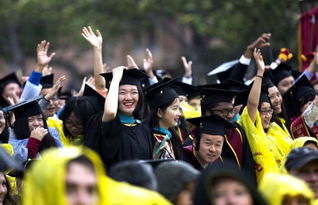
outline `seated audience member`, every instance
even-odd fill
[[[250,177],[241,170],[234,164],[228,161],[223,162],[218,162],[214,163],[202,172],[198,179],[195,187],[194,198],[194,205],[211,205],[209,204],[218,205],[230,204],[251,205],[266,205],[265,201],[262,197],[257,191],[256,186],[253,185],[250,180]]]
[[[302,205],[309,205],[313,204],[314,200],[314,195],[313,193],[305,182],[293,176],[280,174],[276,173],[267,173],[263,178],[259,186],[259,190],[270,205],[291,205],[295,204]]]
[[[285,167],[289,174],[301,179],[306,182],[314,194],[316,199],[318,198],[318,151],[310,148],[308,147],[302,147],[294,149],[288,154],[285,164]]]
[[[157,193],[152,191],[132,186],[125,183],[117,182],[111,179],[104,174],[103,164],[98,156],[93,152],[87,148],[73,147],[65,147],[67,148],[53,149],[49,150],[44,153],[41,160],[37,161],[32,165],[31,169],[26,172],[24,182],[22,194],[22,205],[33,205],[35,201],[37,205],[76,205],[80,204],[91,205],[119,204],[124,205],[169,205],[170,203]]]
[[[171,202],[176,205],[192,205],[192,198],[194,187],[195,182],[200,172],[194,168],[189,164],[185,162],[181,161],[169,161],[159,164],[155,170],[155,174],[158,182],[158,192],[168,199]]]

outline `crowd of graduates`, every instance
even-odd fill
[[[37,46],[37,64],[31,74],[22,81],[14,72],[0,79],[0,139],[1,143],[0,156],[0,204],[47,205],[147,204],[152,205],[174,204],[179,205],[231,204],[250,205],[254,204],[285,205],[297,204],[302,205],[318,204],[318,98],[316,94],[318,78],[318,48],[316,53],[306,56],[309,65],[302,74],[287,65],[292,53],[283,48],[275,61],[265,66],[262,53],[270,44],[271,33],[264,33],[248,46],[239,60],[226,71],[217,74],[219,83],[192,86],[192,62],[183,57],[184,77],[174,79],[165,71],[156,69],[151,51],[147,49],[143,64],[140,68],[131,56],[127,54],[127,61],[121,66],[111,69],[102,60],[103,39],[100,32],[85,26],[82,31],[83,38],[92,46],[94,54],[93,77],[85,78],[79,92],[67,92],[63,87],[65,75],[54,81],[54,72],[49,63],[54,60],[55,53],[49,53],[49,41],[41,41]],[[256,62],[256,72],[251,79],[245,79],[252,59]]]

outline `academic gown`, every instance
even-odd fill
[[[152,152],[154,144],[150,130],[147,126],[141,123],[129,124],[122,124],[118,116],[113,120],[109,122],[102,122],[102,117],[103,113],[101,112],[90,118],[88,124],[87,122],[86,135],[84,141],[84,145],[96,151],[100,156],[105,166],[108,168],[115,163],[126,160],[143,159],[152,159]]]
[[[223,159],[226,159],[233,162],[234,163],[239,164],[240,168],[243,169],[250,178],[250,179],[253,184],[257,184],[256,183],[255,162],[247,139],[246,134],[244,130],[238,123],[235,122],[232,124],[236,127],[232,129],[228,131],[227,130],[226,136],[227,140],[226,142],[228,146],[223,146],[222,154],[221,155]]]
[[[174,132],[170,130],[169,130],[172,136],[170,140],[169,138],[166,142],[168,143],[168,149],[171,154],[172,158],[178,160],[182,160],[183,158],[182,143],[179,136]],[[165,137],[166,136],[165,134],[158,131],[154,131],[154,129],[152,133],[153,136],[153,140],[158,143],[160,144]]]

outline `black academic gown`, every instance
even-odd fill
[[[113,120],[109,122],[102,122],[102,117],[103,113],[99,113],[91,118],[87,124],[87,132],[84,141],[84,145],[92,149],[98,153],[107,169],[115,163],[126,160],[145,159],[152,159],[152,154],[154,142],[149,127],[144,124],[140,123],[126,125],[121,123],[119,118],[117,117]]]

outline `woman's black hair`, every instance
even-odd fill
[[[9,138],[9,134],[8,127],[6,126],[3,131],[0,135],[0,143],[8,143]]]
[[[8,120],[10,118],[7,118],[6,113],[1,109],[0,108],[0,112],[3,112],[3,114],[5,121],[5,127],[3,131],[2,132],[1,134],[0,132],[0,143],[8,143],[9,138],[9,134],[8,125],[9,127]]]
[[[179,127],[181,131],[181,135],[183,136],[179,136],[182,138],[184,135],[186,139],[189,135],[188,128],[188,126],[184,117],[185,116],[180,116],[179,121],[180,122]]]
[[[197,151],[199,151],[200,147],[201,133],[199,128],[195,127],[192,131],[191,134],[193,134],[194,138],[193,136],[194,143],[195,141],[195,147],[193,148]]]
[[[138,102],[136,107],[133,113],[135,119],[143,120],[146,115],[145,101],[145,97],[143,92],[140,86],[138,85],[137,84],[137,88],[139,96]]]
[[[167,109],[167,107],[168,107],[178,98],[173,98],[175,99],[172,99],[165,101],[166,102],[158,107],[150,109],[151,106],[150,106],[148,101],[148,106],[150,111],[149,112],[150,114],[148,116],[147,121],[149,125],[151,128],[158,127],[159,127],[159,120],[157,114],[158,109],[161,109],[162,111]]]
[[[66,123],[65,122],[69,117],[72,112],[83,124],[83,133],[85,136],[85,123],[87,123],[90,117],[100,111],[97,99],[93,97],[81,96],[77,96],[75,97],[71,97],[67,102],[65,105],[64,109],[61,114],[60,118],[63,122],[63,130],[67,138],[72,138],[72,137],[70,133],[66,127]]]
[[[25,117],[21,118],[17,118],[13,126],[13,129],[17,139],[26,139],[30,137],[30,130],[28,124],[28,117]],[[57,146],[53,138],[48,131],[48,134],[45,135],[41,142],[42,142],[39,149],[40,152],[48,148],[55,147]],[[43,115],[44,114],[40,114],[42,115],[43,124],[43,128],[48,129],[46,121]]]
[[[165,103],[158,107],[154,109],[150,109],[150,115],[148,115],[149,117],[147,121],[151,129],[157,127],[159,127],[159,120],[157,114],[158,109],[160,109],[163,111],[167,109],[177,98],[169,100],[168,99]],[[170,128],[169,130],[171,133],[173,137],[171,138],[171,142],[173,146],[173,149],[176,159],[181,159],[183,158],[182,143],[179,136],[174,128]]]

